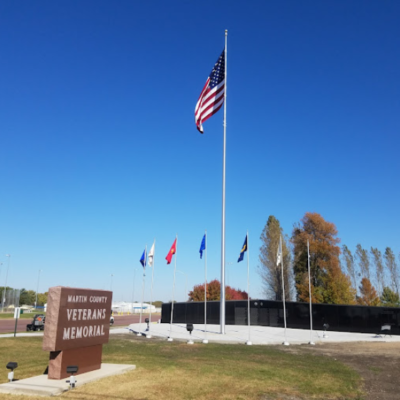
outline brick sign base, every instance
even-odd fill
[[[66,373],[67,366],[74,365],[79,365],[79,374],[102,368],[101,367],[102,349],[102,345],[97,345],[95,346],[85,347],[81,348],[59,351],[50,352],[48,376],[49,379],[63,379],[69,377],[70,375]]]

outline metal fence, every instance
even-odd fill
[[[14,308],[19,306],[20,293],[20,289],[13,289],[7,288],[4,292],[4,288],[1,288],[0,298],[1,302],[1,307],[2,311],[9,311],[13,312]]]
[[[379,333],[381,326],[385,324],[391,325],[391,334],[400,335],[400,308],[320,304],[313,304],[312,310],[313,318],[313,329],[322,330],[324,324],[329,324],[329,330],[348,332]],[[283,303],[279,301],[261,300],[250,300],[250,325],[284,327]],[[204,324],[204,302],[174,303],[173,323],[185,323]],[[287,328],[310,329],[309,303],[291,302],[286,302]],[[225,313],[227,325],[247,325],[247,300],[242,301],[226,301]],[[207,305],[207,324],[220,324],[220,301],[209,301]],[[161,323],[170,323],[171,303],[164,303],[162,307]]]

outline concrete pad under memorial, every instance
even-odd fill
[[[0,394],[3,393],[18,395],[17,394],[32,396],[57,396],[70,389],[68,383],[64,380],[50,380],[44,375],[36,376],[5,383],[0,385]],[[112,364],[104,364],[103,362],[100,369],[79,375],[76,383],[76,387],[82,386],[88,383],[94,382],[107,377],[126,373],[135,369],[136,365]]]
[[[112,291],[73,288],[58,286],[49,289],[48,298],[48,303],[43,343],[43,350],[50,352],[48,375],[48,379],[62,379],[67,377],[66,367],[72,365],[79,366],[78,374],[101,368],[102,345],[108,342],[112,299]]]

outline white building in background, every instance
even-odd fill
[[[161,308],[157,308],[153,305],[146,303],[140,303],[134,302],[136,303],[128,302],[112,302],[112,309],[114,312],[133,313],[140,313],[142,309],[143,310],[142,312],[148,313],[151,311],[152,313],[161,312]]]

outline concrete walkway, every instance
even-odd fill
[[[190,339],[195,342],[202,342],[205,338],[211,343],[232,343],[243,344],[250,339],[253,344],[262,345],[281,344],[285,341],[291,344],[307,344],[311,341],[315,343],[358,342],[400,342],[400,336],[379,336],[375,334],[355,333],[327,331],[324,338],[324,331],[313,331],[310,337],[310,330],[292,329],[286,329],[286,341],[284,328],[279,328],[264,326],[251,326],[249,335],[249,330],[248,326],[231,325],[225,325],[225,335],[220,334],[220,329],[219,325],[207,325],[207,333],[204,329],[204,325],[194,324],[194,329],[191,336],[187,331],[185,324],[173,324],[171,334],[170,331],[170,324],[150,324],[150,336],[167,339],[170,335],[175,340],[182,340],[187,341]],[[133,333],[141,333],[145,336],[149,335],[146,329],[146,324],[132,324],[127,328]]]

